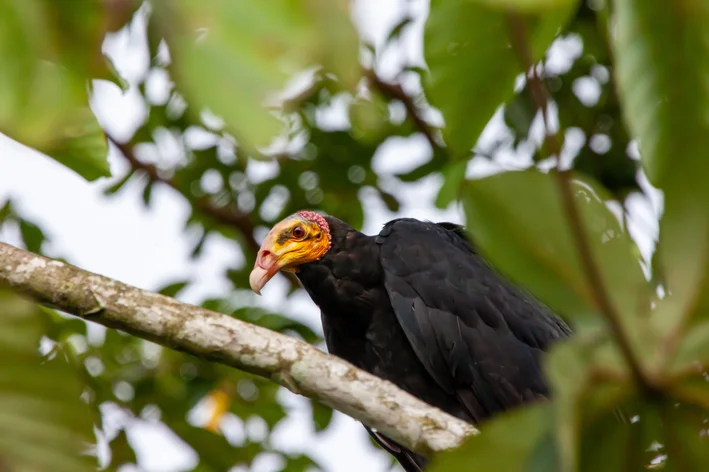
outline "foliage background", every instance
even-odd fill
[[[549,126],[564,136],[561,164],[605,186],[610,209],[628,224],[648,278],[663,276],[653,258],[662,198],[639,167],[639,152],[622,117],[619,92],[644,76],[625,68],[619,85],[606,32],[609,5],[602,1],[498,1],[433,1],[425,35],[428,1],[353,1],[353,19],[365,48],[359,57],[370,78],[355,99],[332,80],[323,80],[309,91],[303,79],[289,87],[293,127],[292,142],[265,153],[234,147],[233,128],[256,140],[270,119],[253,111],[251,91],[273,72],[268,46],[253,56],[240,51],[223,62],[216,49],[213,63],[187,49],[175,59],[146,25],[145,4],[124,28],[118,19],[102,45],[122,80],[95,82],[90,104],[112,141],[109,156],[111,177],[89,183],[57,163],[0,133],[0,239],[146,289],[153,289],[322,344],[319,314],[306,295],[281,276],[258,299],[245,289],[255,247],[271,223],[304,206],[325,210],[370,233],[395,216],[466,222],[483,241],[496,241],[495,235],[519,233],[529,237],[516,241],[526,255],[548,243],[565,248],[563,236],[544,233],[556,224],[553,199],[544,200],[544,182],[464,187],[465,209],[456,200],[461,181],[510,170],[552,167],[553,142],[548,140],[529,85],[510,70],[516,59],[503,45],[516,39],[502,35],[500,4],[522,5],[531,54],[539,57],[559,24],[566,25],[545,58],[546,84],[553,100]],[[384,470],[392,466],[390,458],[373,447],[358,423],[261,380],[43,310],[41,316],[48,326],[42,350],[67,358],[89,390],[88,405],[102,413],[98,430],[100,463],[110,469],[222,471],[237,464],[235,470]],[[292,54],[325,63],[343,81],[358,72],[357,55],[343,22],[328,30],[313,0],[304,16],[247,17],[217,1],[209,5],[233,13],[217,31],[230,42],[251,31],[248,21],[293,42]],[[39,125],[77,125],[84,116],[39,94],[40,107],[0,108],[0,131],[71,166],[72,155],[88,159],[73,166],[92,179],[104,174],[100,161],[85,165],[97,153],[94,140],[73,140],[69,131],[58,139]],[[546,412],[534,409],[503,421],[471,449],[480,461],[504,456],[510,463],[499,470],[552,470],[549,457],[563,461],[576,452],[568,443],[549,447],[548,431],[530,425],[551,423]],[[562,313],[595,327],[601,316],[590,312],[578,269],[559,286],[553,267],[540,265],[547,287],[536,286],[534,265],[504,265],[504,246],[488,245],[497,262],[538,292],[550,294]],[[619,457],[614,427],[600,421],[608,440],[578,443],[586,470],[593,470],[593,458]],[[17,37],[0,37],[0,60],[11,63],[36,45],[21,28]],[[572,385],[594,362],[571,350],[577,366],[554,364],[558,389]],[[569,388],[558,408],[579,423],[555,423],[564,438],[576,437],[563,428],[589,427],[587,439],[596,433],[575,410],[563,410],[583,396]],[[595,254],[614,290],[626,289],[625,267],[601,251]],[[61,18],[63,31],[76,31],[72,45],[97,38],[71,24],[92,24],[90,1],[77,17]],[[69,50],[65,59],[90,77],[110,78],[111,71]],[[186,44],[180,22],[171,23],[169,2],[155,2],[172,44]],[[662,78],[663,71],[687,66],[681,59],[657,67],[661,91],[686,102]],[[467,470],[474,455],[452,455],[444,470]],[[678,21],[648,16],[669,40]],[[701,126],[675,131],[691,144],[701,144]],[[206,103],[226,118],[227,129],[217,116],[190,108],[191,101]],[[316,47],[306,31],[319,31],[334,43]],[[209,420],[218,399],[225,412],[218,427]],[[602,359],[600,371],[617,373],[617,359]],[[420,77],[426,61],[432,72],[423,97]],[[630,402],[633,410],[655,419],[655,409]],[[22,90],[30,97],[45,86],[27,82]],[[671,429],[644,431],[658,441]],[[706,402],[705,390],[692,390],[696,403]],[[527,469],[520,465],[531,456],[527,447],[538,447]],[[576,282],[579,294],[558,295]],[[31,392],[39,398],[52,389],[46,385]],[[114,10],[115,18],[130,18],[131,11]],[[0,6],[10,11],[20,3],[4,0]],[[614,301],[627,308],[625,296],[613,293]],[[653,344],[648,341],[645,359],[654,359]],[[518,445],[508,434],[525,431]],[[623,396],[631,391],[623,371]],[[604,219],[601,231],[618,228]],[[631,120],[637,132],[648,124]],[[504,226],[519,220],[527,227]]]

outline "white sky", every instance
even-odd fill
[[[101,191],[114,180],[88,183],[58,164],[0,134],[0,203],[11,197],[21,214],[41,225],[50,241],[46,249],[49,255],[65,257],[78,266],[145,289],[156,289],[176,280],[188,278],[195,282],[181,299],[196,303],[205,298],[228,295],[229,286],[223,279],[223,272],[242,258],[232,242],[215,235],[209,240],[199,261],[190,260],[189,255],[194,239],[182,232],[190,208],[173,190],[155,186],[151,207],[146,209],[142,203],[141,189],[129,184],[116,198],[105,198]],[[307,452],[330,472],[387,471],[390,458],[370,446],[368,437],[359,423],[338,413],[327,432],[316,437],[313,433],[307,401],[282,389],[282,396],[289,409],[289,417],[279,425],[272,437],[273,445],[278,449]],[[379,46],[407,7],[419,20],[405,33],[403,47],[393,48],[383,55],[379,65],[382,76],[391,77],[404,58],[422,64],[422,28],[428,2],[400,0],[356,0],[354,18],[364,38]],[[155,421],[130,421],[129,439],[138,454],[140,470],[148,472],[173,472],[189,470],[195,465],[195,454]],[[128,138],[146,113],[142,100],[134,88],[125,94],[112,84],[100,84],[92,105],[103,125],[118,138]],[[134,27],[112,36],[104,45],[122,75],[131,83],[145,74],[148,64],[144,34],[138,21]],[[403,202],[399,215],[462,222],[462,216],[455,207],[440,212],[432,204],[441,180],[432,176],[416,184],[399,184],[391,189]],[[396,139],[382,147],[375,158],[374,169],[385,180],[392,172],[415,167],[429,157],[426,142],[419,136],[408,139]],[[304,293],[286,306],[284,302],[285,285],[275,279],[254,302],[291,315],[321,332],[318,310]],[[632,232],[642,236],[641,249],[646,257],[652,249],[651,240],[656,237],[656,211],[646,202],[639,199],[632,204],[632,221],[642,221]],[[372,233],[396,215],[388,211],[382,202],[364,192],[362,198],[366,205],[364,232]],[[578,52],[578,43],[555,44],[554,64],[561,67]],[[259,435],[259,423],[244,425],[232,418],[227,427],[233,436]],[[166,77],[153,73],[148,82],[151,93],[158,97],[167,93]],[[490,141],[504,132],[498,115],[480,141]],[[257,461],[252,471],[279,470],[278,463],[265,456]],[[111,152],[110,159],[113,175],[121,177],[127,168],[121,158]],[[476,174],[490,172],[494,165],[476,161],[469,170]],[[111,410],[106,413],[117,425],[126,421],[119,412]],[[17,243],[17,237],[11,230],[0,234],[0,240]],[[267,165],[248,166],[250,175],[268,172]],[[515,156],[503,156],[500,166],[505,167]],[[584,91],[593,97],[594,89],[590,84]],[[541,137],[541,128],[538,123],[534,135]],[[169,154],[169,147],[163,146],[158,151]]]

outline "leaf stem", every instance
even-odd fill
[[[578,209],[575,203],[570,173],[560,169],[562,142],[558,131],[552,133],[549,126],[548,107],[550,100],[549,93],[544,82],[537,72],[528,43],[528,37],[524,20],[516,14],[510,13],[509,20],[513,47],[516,51],[526,71],[528,71],[527,78],[534,105],[541,112],[544,125],[544,144],[550,156],[555,157],[557,182],[562,198],[562,204],[574,238],[582,265],[598,308],[609,324],[625,357],[635,381],[641,388],[653,390],[652,383],[642,368],[629,337],[623,328],[620,314],[612,302],[606,289],[599,269],[593,258],[591,247]]]

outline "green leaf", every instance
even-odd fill
[[[372,99],[356,99],[350,106],[348,112],[353,134],[360,139],[374,141],[386,139],[391,131],[391,127],[389,123],[389,111],[386,103],[379,95],[375,95]]]
[[[38,149],[90,181],[103,177],[111,176],[108,160],[108,145],[106,137],[96,118],[89,108],[75,110],[73,117],[68,115],[61,133],[52,143],[39,147]]]
[[[614,435],[623,424],[619,419],[619,407],[627,403],[628,399],[632,394],[631,382],[621,354],[610,342],[602,342],[596,335],[580,334],[571,340],[556,344],[545,358],[544,369],[554,400],[554,408],[555,432],[562,470],[574,470],[579,459],[586,460],[583,448],[586,440],[600,448],[615,447]],[[590,435],[584,431],[584,427],[597,421],[610,417],[604,424],[605,437],[601,438],[597,434]],[[604,372],[609,380],[599,380],[593,377],[596,372]]]
[[[19,223],[20,231],[23,242],[28,250],[35,253],[41,253],[41,247],[45,240],[45,237],[42,231],[38,226],[23,219],[19,219]]]
[[[333,409],[316,401],[311,401],[312,409],[312,416],[314,425],[317,432],[321,432],[325,430],[329,425],[333,417]]]
[[[577,3],[576,0],[467,0],[472,3],[476,3],[487,6],[492,9],[503,11],[516,11],[528,13],[543,13],[549,10],[560,8],[564,8],[575,7]]]
[[[387,36],[385,42],[388,43],[399,38],[402,34],[406,27],[410,25],[415,21],[411,16],[406,16],[398,22],[391,30]]]
[[[103,190],[104,195],[108,196],[113,195],[120,191],[135,173],[136,172],[131,170],[126,173],[123,177],[119,179],[113,184]]]
[[[252,458],[248,452],[248,447],[235,447],[230,444],[224,436],[213,433],[205,429],[193,426],[182,420],[173,422],[169,421],[165,423],[188,444],[202,453],[200,457],[200,464],[210,468],[207,470],[221,471],[225,471],[240,463],[244,462],[249,463]]]
[[[504,111],[504,115],[505,123],[515,134],[517,141],[528,139],[529,131],[537,111],[533,103],[530,98],[527,87],[520,92],[516,94],[507,104]]]
[[[189,281],[182,281],[178,282],[172,283],[166,286],[159,290],[159,293],[169,297],[176,298],[179,293],[189,284]]]
[[[60,352],[50,360],[43,360],[38,351],[40,339],[43,333],[43,313],[34,305],[6,291],[0,290],[0,407],[0,431],[13,433],[0,435],[0,455],[4,468],[11,470],[50,470],[60,472],[95,471],[97,466],[96,459],[84,454],[94,441],[92,426],[94,417],[89,406],[81,400],[82,386],[78,379],[76,369],[67,364]]]
[[[238,318],[274,331],[281,332],[292,331],[300,335],[305,342],[312,343],[316,342],[320,339],[309,327],[299,322],[278,314],[272,313],[253,307],[247,307],[236,310],[232,315]]]
[[[150,206],[150,202],[152,194],[153,187],[153,183],[152,181],[148,181],[145,186],[142,193],[142,199],[145,206],[148,207]]]
[[[449,453],[443,453],[436,457],[429,468],[430,472],[454,472],[487,471],[522,472],[527,471],[527,463],[533,455],[538,461],[537,451],[542,441],[551,441],[550,431],[553,423],[550,405],[542,403],[506,412],[481,426],[481,434],[470,439],[459,449]]]
[[[91,76],[94,59],[101,58],[102,23],[95,20],[100,13],[97,2],[84,1],[85,6],[60,7],[36,0],[19,1],[0,0],[0,62],[8,67],[0,68],[0,132],[22,143],[49,155],[89,180],[108,175],[107,146],[100,126],[88,107],[88,80]],[[46,58],[51,58],[57,62],[48,62]],[[77,21],[87,30],[81,30]]]
[[[638,138],[643,162],[650,181],[661,188],[672,184],[672,180],[682,175],[692,179],[692,183],[700,182],[701,178],[692,178],[692,174],[709,175],[709,168],[702,147],[709,143],[709,118],[705,115],[709,104],[709,85],[706,81],[706,75],[709,71],[709,31],[705,28],[709,17],[709,5],[705,2],[677,2],[669,3],[659,0],[614,0],[615,34],[610,37],[616,57],[616,70],[621,102],[624,107],[624,117],[632,134]],[[693,172],[686,172],[691,167]]]
[[[465,179],[468,160],[463,160],[449,165],[443,170],[444,182],[439,192],[435,202],[436,207],[443,209],[445,208],[459,196],[460,188]]]
[[[380,195],[382,199],[386,205],[389,211],[394,212],[398,212],[400,208],[400,203],[398,199],[393,195],[385,191],[380,191]]]
[[[705,365],[709,363],[709,321],[705,321],[691,327],[682,339],[676,352],[673,358],[672,366],[672,370],[686,371],[687,370],[696,371],[697,365]]]
[[[318,464],[311,458],[305,455],[300,454],[296,455],[290,455],[286,456],[286,465],[283,470],[286,470],[290,472],[309,472],[315,470],[323,470],[322,466]]]
[[[698,408],[692,405],[680,404],[673,402],[668,402],[663,405],[662,417],[665,429],[664,442],[668,457],[664,468],[669,472],[675,472],[699,470],[706,468],[709,463],[709,439],[706,433],[706,410]]]
[[[705,433],[706,411],[693,405],[680,403],[666,398],[656,398],[651,402],[637,397],[629,398],[626,404],[634,412],[635,420],[628,424],[620,424],[612,414],[602,415],[584,424],[584,435],[578,471],[583,472],[594,472],[600,470],[611,472],[622,472],[647,469],[647,465],[661,454],[668,454],[661,470],[672,472],[703,470],[709,462],[709,441]]]
[[[706,150],[709,146],[709,82],[705,79],[709,73],[709,2],[665,2],[658,0],[615,0],[612,43],[616,60],[616,74],[625,120],[632,135],[638,139],[643,164],[650,181],[664,192],[664,212],[662,216],[658,260],[664,272],[665,288],[670,295],[660,303],[654,319],[660,329],[672,335],[693,316],[700,315],[706,320],[709,315],[709,197],[709,161],[706,157]]]
[[[623,405],[632,410],[637,420],[631,423],[621,423],[613,412],[607,410],[594,418],[587,418],[582,425],[584,435],[581,439],[580,454],[576,470],[583,472],[594,472],[600,470],[611,472],[624,472],[632,470],[639,471],[644,470],[654,457],[659,454],[652,449],[653,443],[662,442],[663,425],[654,406],[634,397],[626,400]],[[583,412],[582,405],[577,408]]]
[[[424,84],[430,102],[442,112],[447,126],[443,129],[445,141],[457,158],[467,155],[498,107],[512,97],[515,77],[524,70],[518,53],[511,48],[511,24],[508,12],[469,0],[433,0],[425,29],[424,46],[425,58],[430,70],[429,80]],[[568,20],[577,2],[549,2],[549,8],[539,15],[525,15],[521,17],[529,34],[530,49],[535,63],[540,59],[559,30]]]
[[[515,172],[507,172],[465,183],[462,193],[468,227],[476,243],[493,263],[513,280],[525,287],[558,312],[574,318],[579,322],[595,320],[587,316],[597,313],[597,307],[592,287],[581,264],[580,254],[571,230],[560,193],[557,176],[533,170]],[[598,269],[611,302],[626,322],[648,312],[650,291],[628,235],[604,203],[608,196],[588,179],[576,179],[571,182],[574,201],[590,246],[591,257]]]
[[[3,205],[0,209],[0,228],[4,222],[12,218],[13,213],[12,204],[11,200],[8,199]]]
[[[111,450],[111,467],[118,471],[119,466],[126,464],[137,464],[137,458],[128,440],[125,430],[121,430],[115,438],[109,443]]]
[[[168,40],[175,57],[172,66],[177,83],[197,109],[205,107],[224,118],[231,131],[249,146],[265,146],[284,126],[273,114],[264,108],[265,101],[282,88],[289,76],[313,65],[322,65],[326,71],[335,73],[345,86],[353,86],[359,77],[358,50],[358,37],[349,17],[348,2],[327,0],[250,2],[223,0],[204,2],[182,0],[178,2],[164,1],[157,3],[158,12],[165,11],[169,18],[176,13],[176,25],[172,25],[169,30],[173,34]]]
[[[405,173],[395,175],[401,180],[405,182],[413,182],[425,177],[434,172],[440,171],[442,167],[446,164],[446,155],[439,149],[434,149],[431,160]]]

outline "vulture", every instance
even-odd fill
[[[251,288],[257,294],[278,271],[294,272],[313,301],[320,309],[325,340],[330,353],[396,385],[427,403],[472,424],[478,424],[500,412],[548,397],[549,392],[541,367],[541,355],[554,342],[572,334],[570,328],[544,304],[497,272],[476,250],[461,226],[402,218],[389,221],[376,236],[365,235],[339,219],[309,211],[299,211],[273,226],[263,242],[250,277]],[[407,472],[425,470],[427,459],[368,428],[376,442],[395,457]]]

